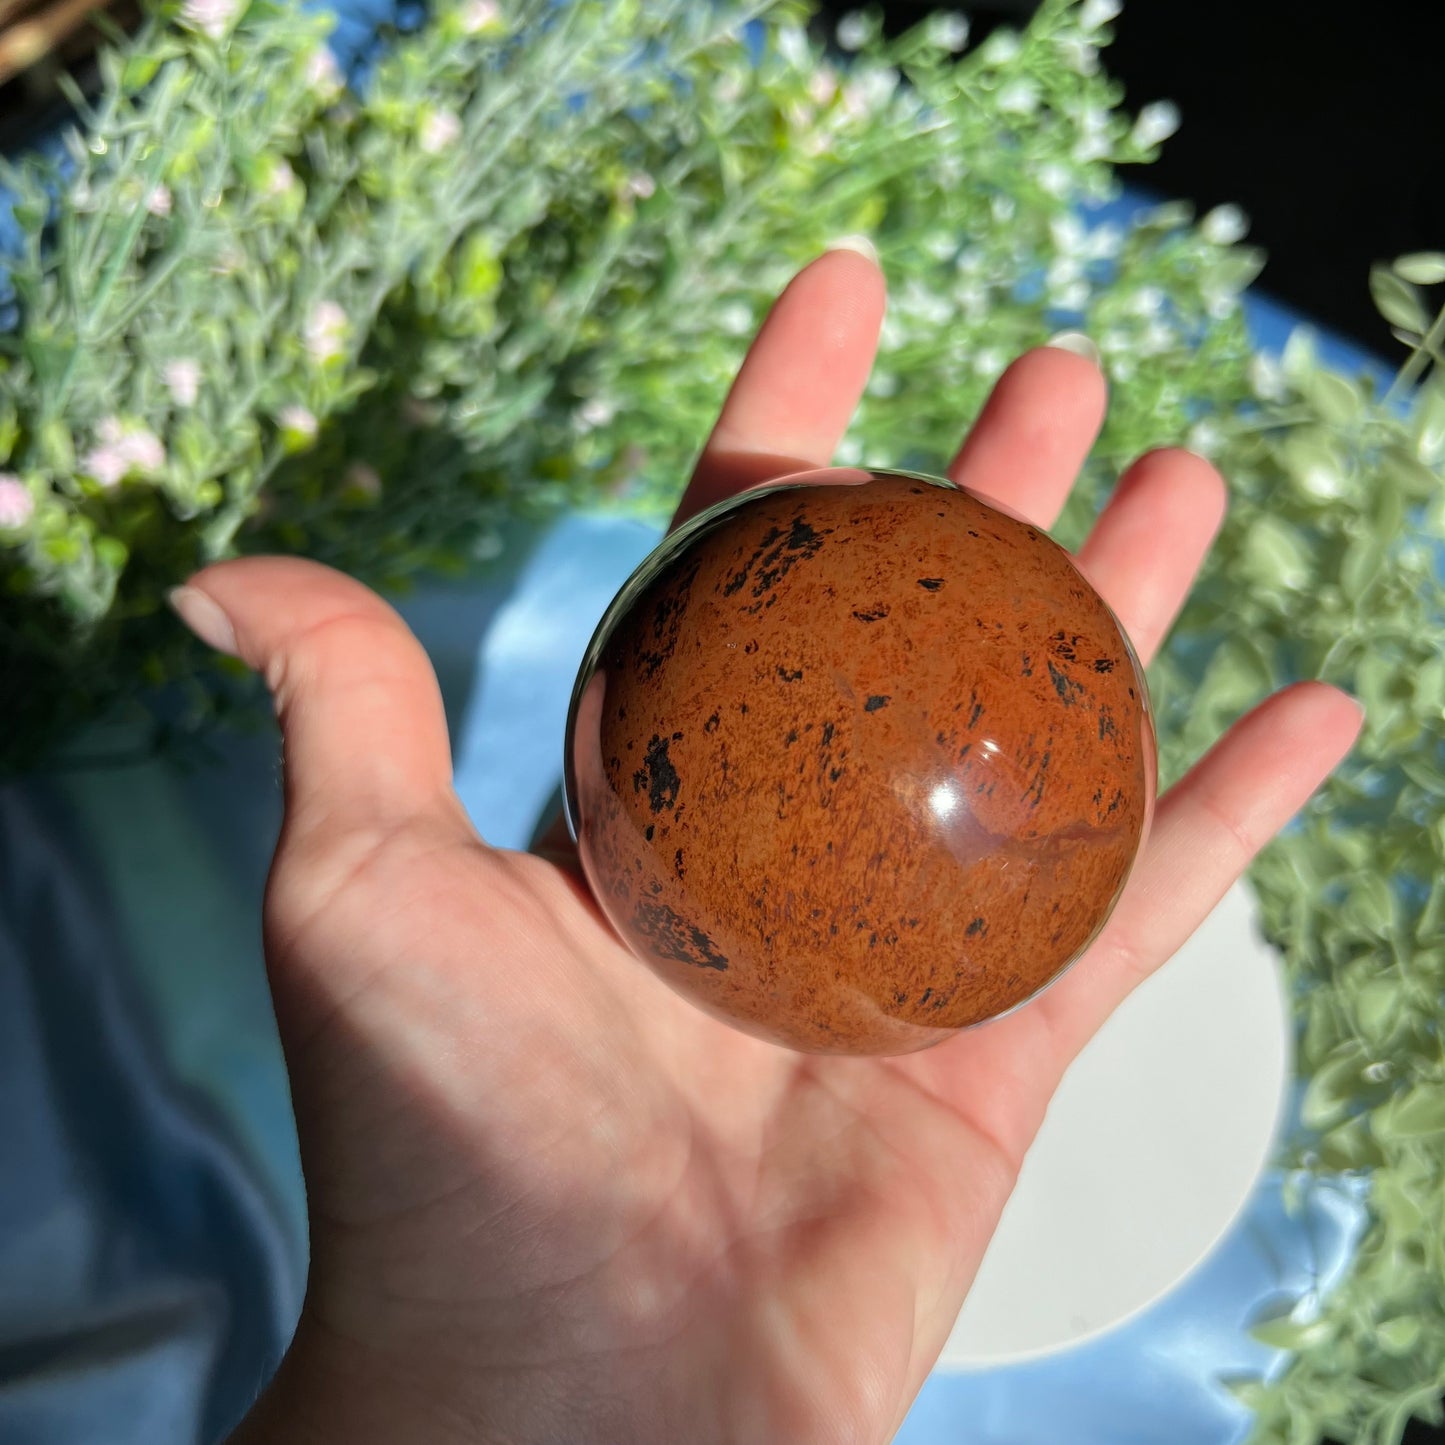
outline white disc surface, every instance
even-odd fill
[[[1205,1258],[1242,1210],[1270,1156],[1291,1071],[1290,1021],[1277,955],[1258,937],[1253,895],[1239,883],[1180,952],[1129,998],[1078,1058],[1058,1091],[938,1366],[942,1370],[970,1370],[1036,1357],[1082,1342],[1128,1319],[1167,1293]]]

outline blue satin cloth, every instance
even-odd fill
[[[209,1445],[225,1436],[276,1367],[300,1307],[307,1262],[304,1198],[286,1080],[265,981],[258,931],[262,886],[280,815],[274,738],[232,738],[220,763],[194,772],[156,760],[0,787],[0,1445]],[[897,1439],[907,1445],[1233,1445],[1250,1421],[1224,1382],[1282,1369],[1287,1357],[1250,1341],[1245,1327],[1266,1308],[1321,1298],[1344,1272],[1364,1226],[1361,1189],[1343,1180],[1316,1183],[1296,1216],[1283,1210],[1279,1177],[1266,1176],[1236,1227],[1191,1278],[1148,1312],[1090,1344],[1024,1365],[929,1379]],[[480,585],[429,588],[401,605],[438,667],[452,729],[458,792],[484,836],[499,846],[525,847],[558,796],[563,727],[574,672],[596,618],[659,533],[638,521],[579,514],[513,538],[507,569]],[[333,43],[346,64],[365,64],[376,23],[399,13],[392,0],[350,0]],[[1299,318],[1260,295],[1247,308],[1257,342],[1276,351]],[[1380,374],[1377,362],[1324,333],[1319,348],[1328,364]],[[1136,192],[1089,219],[1119,219],[1142,200]]]

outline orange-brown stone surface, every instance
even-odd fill
[[[952,485],[908,474],[840,470],[807,474],[715,508],[665,541],[619,594],[587,652],[569,720],[568,809],[588,880],[619,935],[678,991],[737,1026],[802,1051],[904,1053],[1010,1009],[1044,986],[1084,950],[1112,910],[1141,841],[1155,793],[1155,749],[1144,678],[1115,618],[1061,549],[1042,532]]]

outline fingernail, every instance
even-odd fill
[[[1052,348],[1061,349],[1083,357],[1097,367],[1101,365],[1101,354],[1096,344],[1084,333],[1077,331],[1067,331],[1056,334],[1044,344]]]
[[[827,251],[850,250],[862,256],[876,266],[880,265],[879,254],[873,242],[866,235],[852,234],[835,239],[826,247]]]
[[[230,619],[218,604],[208,595],[194,587],[181,586],[168,591],[166,601],[193,634],[213,649],[231,656],[238,656],[238,651],[234,630]]]

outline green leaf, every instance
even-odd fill
[[[1312,570],[1310,553],[1296,531],[1280,517],[1264,512],[1252,523],[1242,545],[1239,565],[1242,572],[1257,581],[1290,589],[1301,588],[1309,582]]]
[[[1370,271],[1370,291],[1378,311],[1387,320],[1399,326],[1421,333],[1429,327],[1429,317],[1419,293],[1413,285],[1403,280],[1387,267],[1377,264]]]
[[[1409,1007],[1398,980],[1390,977],[1379,977],[1367,981],[1351,999],[1355,1016],[1362,1033],[1371,1044],[1378,1044],[1388,1037],[1401,1011]]]
[[[1347,465],[1338,444],[1326,429],[1318,427],[1296,429],[1288,434],[1280,445],[1279,454],[1281,462],[1300,493],[1316,501],[1329,501],[1341,496],[1345,491]],[[1299,383],[1302,390],[1317,383],[1324,373],[1310,372]]]
[[[1251,1328],[1249,1332],[1252,1337],[1262,1344],[1274,1349],[1296,1352],[1329,1339],[1334,1333],[1334,1327],[1328,1319],[1320,1319],[1307,1323],[1294,1321],[1288,1318],[1265,1321]]]
[[[1365,1062],[1356,1044],[1350,1043],[1341,1047],[1315,1070],[1307,1085],[1300,1107],[1301,1121],[1307,1129],[1321,1131],[1342,1116],[1349,1107],[1360,1080],[1360,1071]]]
[[[1365,400],[1362,389],[1336,373],[1322,369],[1310,372],[1301,382],[1301,391],[1318,409],[1326,421],[1337,426],[1346,426],[1358,419],[1364,411]]]
[[[1437,654],[1426,661],[1413,673],[1413,697],[1417,714],[1423,718],[1438,719],[1445,710],[1445,656]]]
[[[1367,532],[1354,539],[1345,549],[1340,571],[1340,584],[1345,596],[1352,601],[1358,600],[1378,576],[1387,552],[1387,541],[1371,532]]]
[[[1371,1121],[1375,1135],[1387,1144],[1399,1141],[1431,1137],[1445,1132],[1445,1085],[1425,1082],[1392,1099],[1375,1111]]]
[[[1374,1326],[1374,1337],[1388,1354],[1399,1356],[1411,1352],[1419,1341],[1422,1331],[1420,1318],[1412,1316],[1399,1316]]]
[[[1445,488],[1445,478],[1439,475],[1404,448],[1396,446],[1387,448],[1380,455],[1380,467],[1383,473],[1397,485],[1410,501],[1423,501]]]
[[[1391,265],[1395,274],[1407,282],[1423,285],[1430,285],[1445,281],[1445,252],[1416,252],[1399,256]]]

